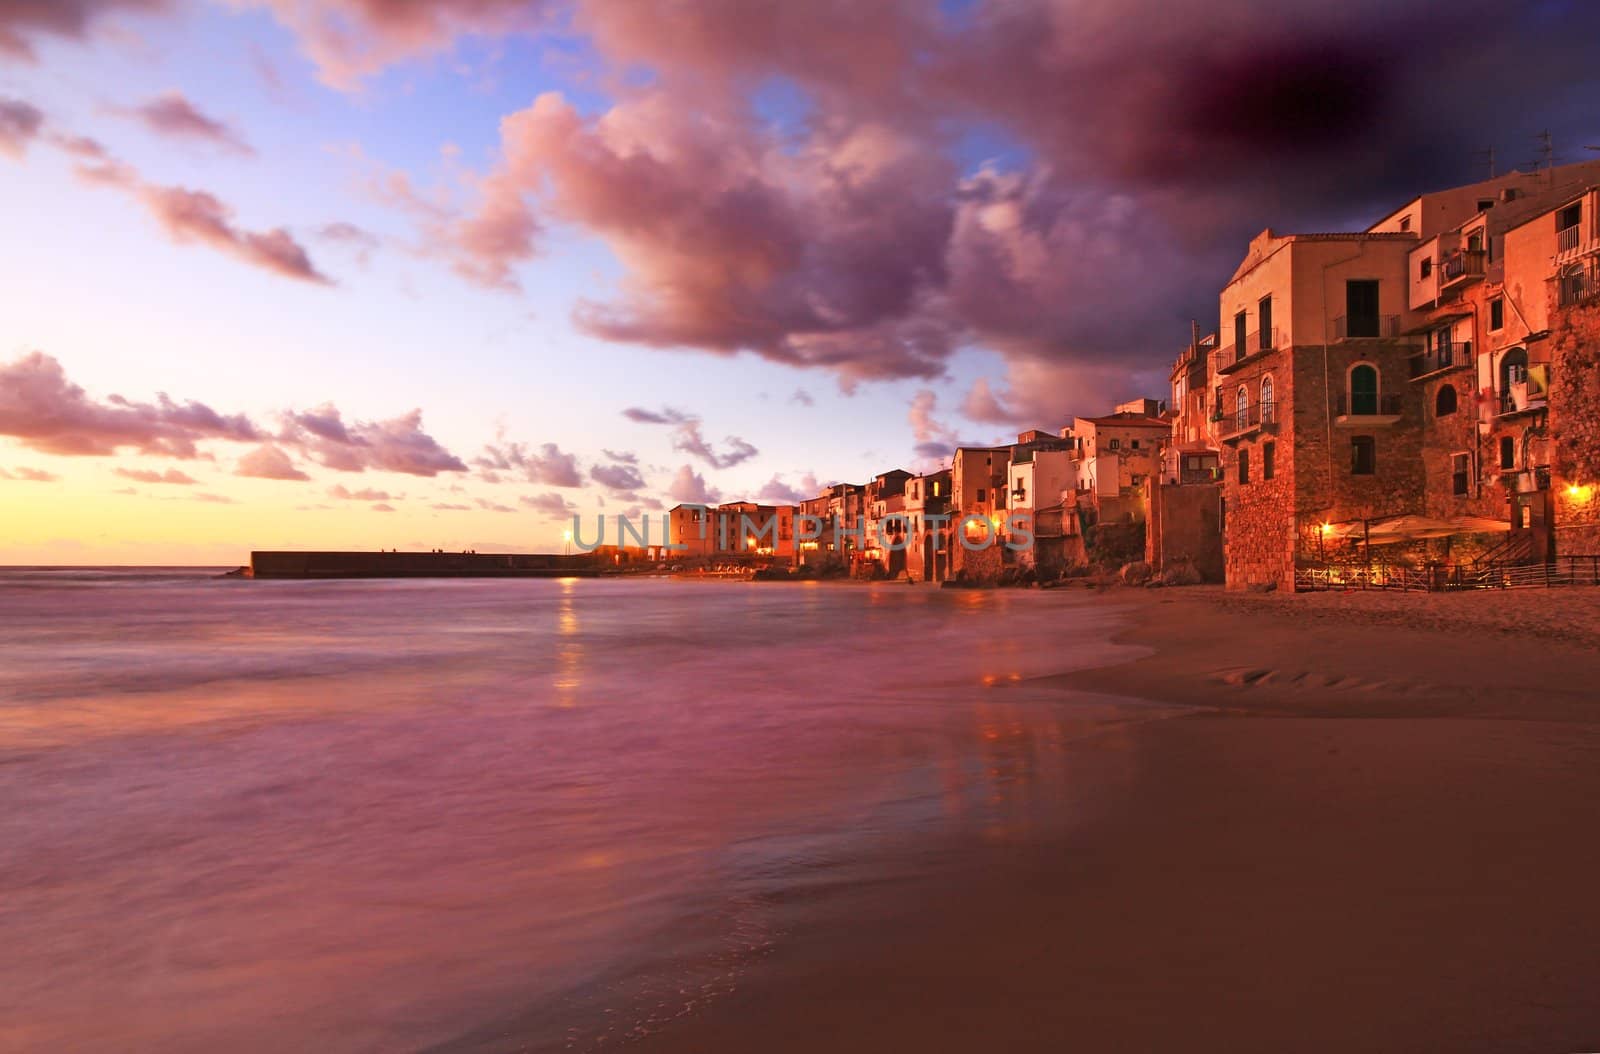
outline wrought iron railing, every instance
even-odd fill
[[[1336,398],[1336,416],[1349,417],[1401,416],[1403,412],[1403,403],[1400,395],[1357,395],[1353,397],[1347,393],[1339,393]]]
[[[1342,315],[1335,318],[1335,336],[1336,340],[1369,339],[1394,339],[1400,336],[1400,315],[1349,316]]]
[[[1469,250],[1458,251],[1442,258],[1439,263],[1440,280],[1446,283],[1466,278],[1485,275],[1487,256],[1485,250]]]
[[[1557,232],[1558,249],[1559,253],[1571,252],[1577,249],[1581,239],[1580,224],[1575,224],[1561,229]]]
[[[1470,341],[1439,345],[1435,349],[1410,356],[1410,378],[1414,379],[1439,371],[1472,364],[1472,345]]]

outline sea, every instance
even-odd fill
[[[704,582],[670,578],[351,581],[260,581],[219,577],[220,568],[0,568],[0,1050],[603,1050],[655,1033],[731,994],[814,917],[861,883],[913,886],[949,862],[941,849],[953,835],[1005,844],[1093,805],[1074,783],[1074,750],[1173,708],[1073,691],[1060,675],[1141,655],[1114,640],[1124,616],[1088,591],[960,591],[894,584]]]

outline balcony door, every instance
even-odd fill
[[[1350,414],[1358,416],[1371,416],[1378,414],[1379,394],[1379,378],[1377,369],[1367,364],[1361,364],[1352,369],[1349,375]]]
[[[1354,338],[1375,338],[1380,335],[1379,284],[1377,280],[1348,280],[1346,286],[1347,336]]]

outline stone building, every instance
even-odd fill
[[[950,521],[952,470],[944,469],[909,479],[905,484],[904,503],[909,532],[906,556],[906,574],[914,582],[942,582],[950,574],[950,550],[953,525]]]
[[[1218,423],[1209,411],[1211,358],[1217,347],[1216,333],[1200,336],[1197,326],[1189,344],[1178,356],[1170,373],[1170,437],[1163,454],[1161,467],[1148,486],[1145,560],[1158,574],[1181,560],[1188,560],[1206,581],[1219,582],[1224,579],[1222,530],[1221,457],[1216,434]]]

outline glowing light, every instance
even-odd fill
[[[562,536],[564,541],[571,541],[573,537],[573,532],[569,529],[562,531]]]

